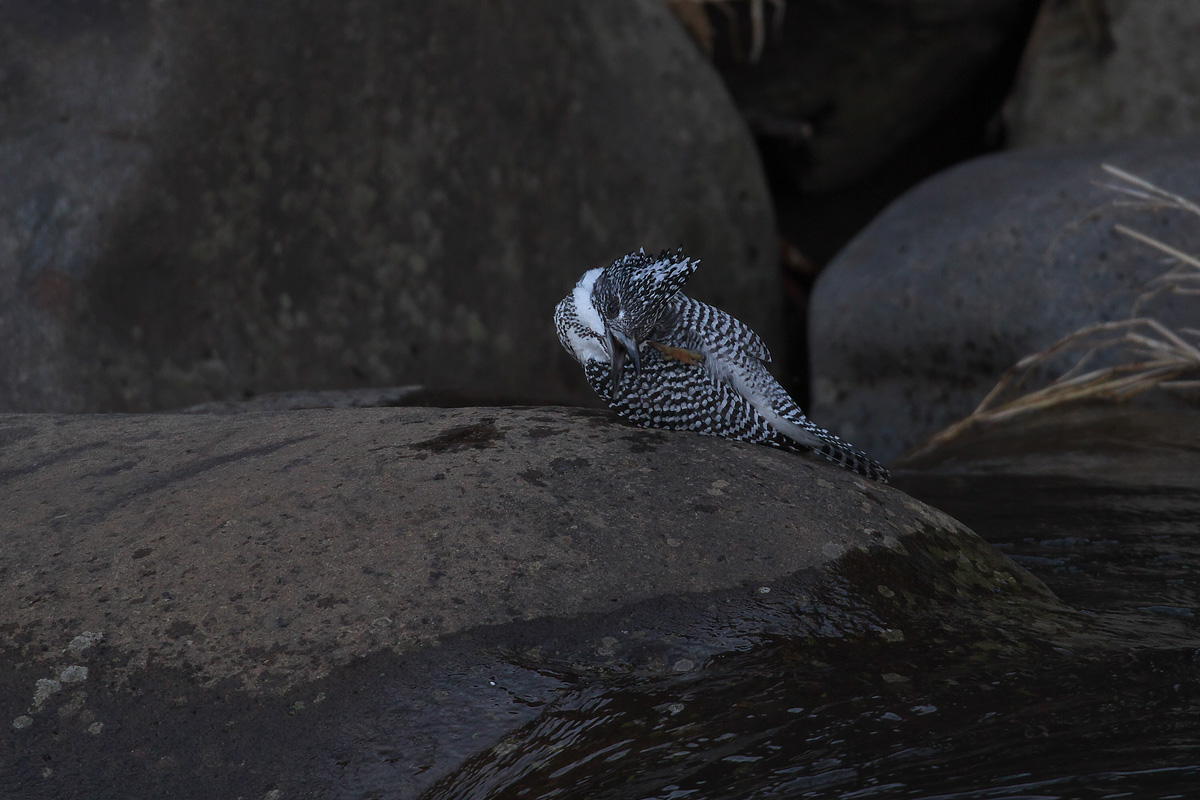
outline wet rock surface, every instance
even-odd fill
[[[907,491],[963,519],[998,549],[1039,576],[1063,602],[1088,614],[1087,633],[1065,646],[1084,654],[1098,650],[1113,653],[1112,679],[1092,692],[1083,692],[1084,701],[1100,708],[1106,696],[1120,697],[1131,724],[1127,733],[1113,736],[1124,769],[1152,762],[1200,773],[1191,758],[1171,758],[1174,736],[1163,736],[1157,697],[1176,692],[1171,676],[1178,667],[1191,674],[1200,637],[1200,569],[1197,521],[1200,517],[1200,412],[1196,408],[1171,410],[1109,404],[1062,406],[972,430],[917,460],[899,466],[896,482]],[[1192,714],[1200,701],[1189,686],[1169,703],[1173,713]],[[1082,761],[1073,769],[1116,769],[1112,764]],[[1133,794],[1149,792],[1151,784],[1131,776]],[[1162,664],[1153,669],[1126,666],[1141,657]]]
[[[813,376],[812,417],[879,459],[888,461],[971,412],[1015,361],[1085,326],[1129,317],[1137,299],[1166,268],[1157,252],[1116,232],[1119,223],[1192,253],[1200,249],[1200,235],[1188,214],[1165,213],[1155,203],[1136,203],[1104,186],[1112,180],[1100,167],[1107,162],[1186,197],[1200,196],[1193,164],[1200,140],[1190,137],[1167,141],[1044,151],[1016,151],[974,160],[943,173],[904,195],[855,238],[820,277],[813,296],[810,321]],[[1191,326],[1194,312],[1183,302],[1154,308],[1158,320],[1169,326]]]
[[[717,77],[659,1],[639,0],[601,7],[591,3],[359,3],[309,8],[287,3],[111,3],[61,10],[36,0],[12,0],[0,26],[0,358],[0,411],[69,412],[160,410],[275,391],[385,386],[416,382],[474,393],[476,404],[500,397],[585,402],[590,398],[548,323],[548,313],[584,271],[637,248],[684,247],[707,263],[693,286],[697,294],[743,318],[778,348],[779,314],[760,300],[776,286],[773,214],[754,145]]]
[[[781,631],[886,645],[913,636],[930,608],[970,608],[975,620],[1014,618],[995,603],[1049,603],[1044,588],[948,517],[896,491],[819,462],[762,447],[627,427],[603,413],[560,409],[360,409],[229,415],[71,416],[12,415],[0,419],[5,546],[1,603],[13,610],[3,626],[0,706],[14,732],[5,746],[21,785],[52,793],[69,785],[136,796],[218,796],[227,788],[351,794],[365,780],[409,797],[538,715],[546,704],[602,680],[691,674],[728,652],[750,647]]]
[[[684,679],[632,682],[568,695],[495,747],[472,758],[426,793],[430,799],[485,795],[551,798],[567,795],[612,798],[683,795],[711,800],[739,800],[746,797],[988,797],[1189,796],[1200,775],[1194,752],[1179,745],[1200,735],[1200,692],[1195,681],[1200,591],[1196,521],[1200,512],[1200,414],[1100,407],[1063,409],[971,432],[920,470],[897,469],[898,484],[961,515],[1000,549],[1041,577],[1067,604],[1035,608],[1019,603],[996,615],[967,602],[909,622],[904,639],[874,646],[855,636],[821,638],[800,626],[750,650],[729,654]],[[909,560],[903,570],[910,576],[921,570]]]

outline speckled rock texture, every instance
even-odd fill
[[[1200,5],[1192,0],[1096,0],[1092,2],[1045,3],[1031,37],[1023,68],[1005,113],[1009,146],[1024,147],[1071,143],[1102,142],[1200,133],[1200,53],[1195,37],[1200,28]]]
[[[365,785],[387,787],[388,796],[409,797],[537,715],[557,695],[608,677],[680,675],[782,633],[882,646],[917,636],[915,619],[935,606],[963,612],[976,636],[1005,611],[992,604],[1047,600],[1045,588],[952,519],[895,490],[818,461],[760,446],[626,426],[606,412],[556,408],[354,409],[209,415],[0,416],[0,605],[0,711],[10,732],[0,739],[0,763],[13,765],[7,785],[59,797],[82,785],[94,796],[357,796]]]
[[[1193,168],[1200,153],[1200,137],[1140,143],[1010,152],[971,161],[934,177],[900,198],[857,236],[821,274],[810,307],[814,419],[886,462],[971,412],[1012,364],[1086,325],[1129,317],[1136,301],[1169,266],[1158,251],[1118,233],[1113,227],[1120,223],[1188,253],[1200,252],[1200,230],[1191,214],[1141,202],[1105,187],[1117,181],[1100,168],[1107,162],[1187,198],[1200,198],[1200,174]],[[1175,326],[1195,325],[1194,304],[1166,300],[1149,307],[1161,322]]]
[[[295,685],[371,652],[425,647],[458,630],[522,620],[602,612],[657,596],[763,583],[829,562],[853,548],[899,547],[899,538],[926,525],[957,531],[955,522],[879,484],[815,460],[762,447],[625,426],[603,411],[479,409],[364,409],[235,415],[6,416],[0,419],[6,576],[0,595],[11,622],[29,637],[24,656],[38,658],[33,642],[66,644],[83,630],[100,631],[134,663],[187,666],[208,681],[234,677],[248,685]]]
[[[778,347],[779,319],[774,304],[776,246],[769,198],[753,144],[717,77],[660,2],[358,2],[327,4],[213,2],[46,4],[37,0],[11,0],[0,21],[0,411],[150,411],[278,391],[422,384],[482,398],[592,399],[554,336],[550,311],[584,271],[636,248],[684,247],[704,261],[695,293],[739,315]]]

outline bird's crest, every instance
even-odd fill
[[[656,259],[639,250],[626,255],[606,267],[596,282],[593,292],[593,304],[599,314],[609,323],[638,339],[648,334],[658,322],[670,301],[682,287],[699,265],[699,260],[689,258],[680,250],[673,253],[663,250]]]

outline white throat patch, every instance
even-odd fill
[[[606,328],[599,313],[592,303],[592,290],[603,269],[597,268],[585,273],[569,296],[563,299],[556,309],[555,318],[561,343],[579,362],[585,364],[590,361],[608,361]]]
[[[605,326],[598,311],[594,306],[591,299],[594,285],[603,271],[603,268],[596,268],[586,272],[578,282],[573,291],[573,297],[576,309],[580,322],[603,340],[605,334]]]

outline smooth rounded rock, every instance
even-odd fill
[[[1085,326],[1129,317],[1139,296],[1154,286],[1151,281],[1171,268],[1159,251],[1117,232],[1119,223],[1188,253],[1200,252],[1200,234],[1193,215],[1111,190],[1118,181],[1100,167],[1108,163],[1186,198],[1200,198],[1200,174],[1194,169],[1200,137],[1155,142],[1009,152],[977,159],[935,176],[900,198],[858,235],[821,274],[810,307],[814,418],[882,461],[889,461],[974,410],[1007,370],[1022,358]],[[1194,326],[1194,304],[1168,298],[1145,308],[1167,326]]]
[[[767,303],[778,281],[772,207],[754,144],[715,73],[658,0],[612,4],[499,2],[300,4],[287,2],[123,3],[47,5],[39,0],[8,0],[0,27],[0,364],[0,410],[40,412],[150,411],[287,390],[353,389],[418,383],[468,393],[477,403],[509,398],[586,402],[591,397],[553,333],[552,309],[583,272],[635,249],[685,248],[706,265],[693,287],[699,295],[745,320],[777,347],[780,315]]]
[[[59,650],[87,631],[102,631],[106,646],[161,665],[186,666],[203,677],[288,687],[324,675],[334,666],[381,649],[401,651],[432,645],[441,637],[477,626],[607,611],[657,596],[757,585],[828,563],[852,549],[899,546],[900,538],[925,526],[958,531],[957,523],[893,490],[827,464],[757,446],[627,427],[603,412],[485,409],[368,409],[212,416],[11,416],[0,418],[8,572],[0,593],[13,625],[39,632],[35,641]]]
[[[1058,3],[1043,4],[1005,114],[1009,146],[1023,147],[1090,142],[1108,142],[1153,137],[1178,136],[1200,132],[1200,50],[1195,45],[1195,33],[1200,27],[1200,6],[1192,0],[1157,0],[1153,2]]]
[[[0,555],[0,601],[9,611],[0,630],[0,711],[13,731],[6,743],[19,787],[55,793],[80,784],[133,797],[297,793],[349,796],[365,786],[386,787],[392,796],[413,797],[529,722],[556,700],[597,682],[690,675],[708,669],[715,658],[785,635],[884,647],[950,628],[921,618],[939,607],[970,621],[964,631],[1017,622],[1050,599],[1043,587],[952,519],[892,489],[818,460],[745,443],[630,427],[606,412],[553,408],[406,408],[128,416],[0,416],[0,512],[6,544]]]

